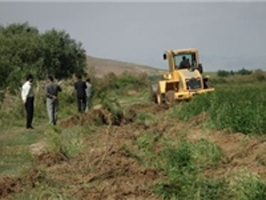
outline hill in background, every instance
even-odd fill
[[[106,74],[110,73],[111,72],[116,73],[114,74],[119,75],[126,71],[133,73],[147,73],[148,75],[157,74],[163,72],[161,69],[159,69],[143,65],[118,61],[115,60],[98,58],[90,56],[87,56],[88,70],[92,67],[95,69],[96,76],[98,77],[102,77]]]

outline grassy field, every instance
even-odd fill
[[[216,89],[214,93],[198,96],[190,102],[159,106],[150,102],[149,87],[150,79],[144,75],[133,76],[127,73],[122,76],[110,74],[101,79],[94,79],[95,86],[93,104],[102,104],[100,108],[89,111],[82,115],[77,114],[72,80],[61,82],[64,91],[60,94],[60,109],[59,113],[60,124],[56,127],[48,126],[43,93],[44,83],[37,84],[34,124],[35,130],[24,130],[24,122],[25,114],[18,95],[7,94],[1,108],[0,122],[1,126],[0,137],[0,199],[134,199],[191,199],[195,200],[228,199],[261,200],[266,199],[266,164],[265,145],[266,121],[265,106],[266,90],[265,81],[260,81],[253,77],[241,77],[233,81],[231,77],[219,79],[215,76],[212,81]]]
[[[173,116],[183,120],[189,120],[194,116],[203,113],[207,113],[209,117],[205,124],[211,128],[220,130],[229,129],[233,132],[240,132],[245,134],[260,135],[264,134],[266,131],[266,113],[263,111],[266,107],[266,101],[265,103],[266,95],[266,86],[263,84],[257,83],[259,84],[243,85],[237,85],[231,84],[229,88],[221,86],[216,88],[216,92],[214,93],[203,95],[194,99],[188,104],[184,104],[181,106],[176,106],[173,113]]]

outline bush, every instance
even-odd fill
[[[124,72],[123,74],[118,77],[115,83],[116,88],[119,89],[124,89],[122,88],[131,89],[139,89],[137,88],[142,87],[148,85],[147,76],[147,74],[145,74],[133,75],[127,72]]]
[[[229,72],[225,70],[218,70],[217,75],[217,76],[222,77],[226,77],[230,75],[230,72]]]
[[[244,68],[241,69],[237,71],[232,71],[234,70],[229,71],[223,70],[218,70],[217,75],[217,76],[222,77],[226,77],[230,75],[248,75],[252,74],[252,70],[248,70]]]
[[[124,72],[124,73],[118,76],[113,73],[109,73],[106,75],[101,79],[96,79],[94,83],[93,82],[94,94],[93,92],[94,97],[93,97],[96,102],[100,103],[105,99],[110,99],[110,96],[115,96],[118,101],[121,96],[126,95],[129,90],[143,90],[143,88],[148,88],[149,83],[147,78],[147,74],[140,74],[134,75],[127,72]]]
[[[243,75],[247,75],[252,74],[252,70],[248,70],[244,68],[241,69],[236,72],[236,74]]]

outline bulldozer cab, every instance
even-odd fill
[[[196,67],[195,54],[189,53],[182,53],[184,54],[179,54],[175,56],[174,57],[175,66],[175,70],[178,69],[187,69],[194,68]]]
[[[197,49],[193,48],[188,48],[190,49],[184,49],[167,51],[163,56],[165,60],[168,59],[169,65],[169,72],[172,72],[176,70],[183,69],[193,70],[198,68],[199,63],[198,58],[198,53]]]

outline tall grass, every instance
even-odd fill
[[[173,108],[171,115],[172,116],[182,120],[190,120],[194,116],[204,112],[207,112],[209,116],[208,125],[213,128],[220,129],[230,129],[234,132],[239,132],[247,134],[266,134],[266,114],[265,110],[266,106],[266,88],[263,84],[257,84],[246,86],[237,85],[229,88],[219,88],[213,93],[198,96],[189,103],[185,103],[177,106]]]
[[[136,139],[136,143],[140,151],[139,155],[141,158],[143,165],[161,169],[167,177],[163,182],[154,184],[153,191],[163,199],[167,199],[171,200],[178,199],[223,199],[226,193],[228,186],[228,182],[224,179],[214,179],[205,177],[202,173],[207,169],[212,168],[216,168],[220,163],[222,154],[221,149],[214,144],[204,139],[194,142],[187,140],[184,134],[176,141],[168,140],[161,135],[149,133],[143,133]],[[155,150],[157,145],[161,149],[158,154]]]
[[[262,178],[255,173],[246,170],[238,173],[232,178],[230,186],[230,192],[232,193],[232,197],[235,199],[248,200],[262,200],[266,199],[266,181],[262,179]]]
[[[49,152],[53,153],[53,154],[61,156],[64,158],[69,159],[70,157],[75,155],[83,150],[83,142],[82,133],[79,131],[75,132],[67,130],[64,131],[60,129],[55,127],[52,127],[46,131],[47,139],[46,144],[47,142]]]
[[[217,166],[221,159],[221,152],[219,148],[215,145],[203,139],[196,142],[190,142],[183,139],[179,142],[178,147],[170,147],[166,148],[161,152],[159,156],[161,160],[164,160],[161,167],[168,175],[168,181],[160,184],[157,184],[155,188],[155,192],[160,195],[164,199],[220,199],[224,194],[225,189],[228,183],[223,179],[219,180],[207,178],[199,173],[208,168],[212,168]]]
[[[181,170],[184,168],[191,171],[195,170],[200,171],[203,169],[215,167],[219,164],[221,156],[222,156],[221,150],[214,144],[204,139],[202,139],[196,142],[191,142],[183,139],[181,140],[180,140],[177,147],[169,147],[164,149],[160,154],[160,155],[164,160],[165,158],[167,162],[166,166],[167,166],[166,170],[170,170],[170,171],[175,168],[179,170]]]

